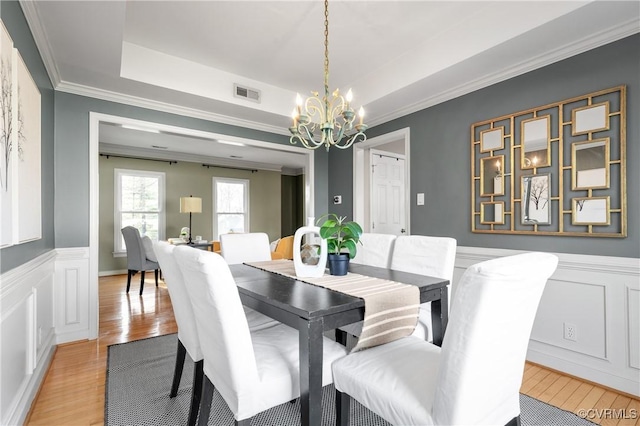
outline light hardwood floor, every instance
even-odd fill
[[[98,339],[61,345],[56,350],[53,360],[28,416],[26,424],[35,425],[98,425],[104,423],[104,402],[107,349],[108,345],[172,333],[177,329],[168,292],[162,281],[156,290],[152,277],[146,280],[143,297],[138,296],[139,274],[134,277],[129,295],[125,294],[126,275],[99,278],[100,323]],[[631,413],[640,413],[640,400],[588,382],[536,365],[527,363],[521,391],[530,396],[569,411],[589,410],[590,420],[605,425],[640,425],[639,416]],[[626,419],[613,418],[626,413]]]

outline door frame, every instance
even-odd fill
[[[405,171],[405,219],[407,235],[410,235],[411,226],[410,203],[410,128],[406,127],[395,131],[368,139],[366,141],[353,145],[353,216],[354,220],[363,225],[364,232],[370,232],[370,220],[366,219],[370,217],[371,201],[371,188],[369,185],[369,191],[365,194],[365,185],[369,178],[369,171],[365,169],[365,159],[369,157],[370,149],[385,144],[396,141],[404,141]]]
[[[303,148],[222,134],[125,117],[90,111],[89,116],[89,270],[89,331],[88,339],[94,339],[98,338],[99,316],[98,284],[99,272],[99,165],[99,128],[101,122],[117,124],[140,126],[183,135],[240,142],[246,144],[275,150],[296,152],[306,155],[306,163],[304,173],[305,212],[305,216],[314,216],[314,151]]]

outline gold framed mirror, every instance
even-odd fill
[[[571,144],[572,152],[572,190],[592,189],[601,188],[609,188],[610,184],[609,162],[610,154],[610,142],[608,138],[590,141],[575,142]]]
[[[500,201],[501,202],[482,202],[480,208],[480,222],[483,224],[504,224],[504,202]]]
[[[609,103],[607,102],[606,102],[579,108],[572,110],[572,135],[574,136],[592,132],[600,131],[609,129]]]
[[[504,149],[504,127],[499,127],[486,130],[480,131],[480,152],[483,153]]]
[[[604,197],[581,197],[572,199],[572,225],[610,225],[610,196]]]
[[[521,169],[534,169],[540,167],[545,167],[550,166],[550,132],[551,120],[549,116],[542,116],[521,121]]]
[[[627,117],[626,110],[627,97],[626,86],[622,85],[472,123],[470,131],[471,166],[470,192],[471,196],[471,230],[475,233],[620,238],[627,238],[627,176],[626,155]]]
[[[480,195],[485,196],[504,195],[504,156],[502,155],[487,157],[481,159],[480,167],[481,171],[480,180]]]

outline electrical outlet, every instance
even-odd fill
[[[577,326],[574,324],[568,323],[564,323],[564,339],[572,341],[577,341]]]
[[[42,342],[42,329],[41,325],[38,329],[38,347],[41,346]]]

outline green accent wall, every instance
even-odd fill
[[[165,172],[165,180],[166,238],[179,237],[181,228],[189,225],[189,215],[179,212],[179,197],[192,195],[202,198],[202,213],[192,215],[192,236],[200,235],[207,240],[213,240],[213,177],[244,179],[249,180],[250,232],[267,232],[270,242],[281,237],[281,198],[280,173],[267,171],[255,172],[214,167],[210,168],[203,167],[201,163],[181,162],[171,164],[164,162],[101,156],[99,162],[99,201],[100,205],[99,218],[99,272],[126,270],[126,257],[114,257],[114,192],[115,188],[114,169],[118,168],[122,169]]]

